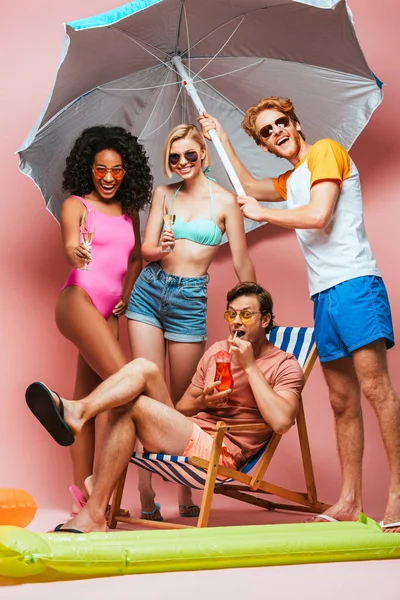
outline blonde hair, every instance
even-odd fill
[[[209,151],[203,134],[199,131],[195,125],[191,124],[181,124],[172,129],[169,133],[165,141],[163,151],[163,168],[164,174],[169,178],[173,177],[169,162],[169,157],[172,144],[176,141],[181,139],[190,138],[199,144],[201,148],[205,150],[205,155],[201,162],[202,168],[205,168],[209,166],[211,161]]]
[[[290,99],[280,97],[272,96],[263,99],[257,104],[247,109],[242,125],[243,130],[251,137],[252,137],[258,145],[263,145],[263,141],[256,130],[255,122],[260,113],[266,110],[271,109],[277,110],[289,117],[292,122],[301,124],[294,110],[294,106]],[[302,131],[298,132],[305,141],[305,137]]]

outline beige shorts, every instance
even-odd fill
[[[204,459],[209,460],[213,443],[213,437],[201,429],[197,423],[193,422],[193,426],[191,438],[182,456],[196,456]],[[219,465],[233,469],[237,469],[235,458],[228,449],[225,444],[223,444],[221,450],[219,461]]]

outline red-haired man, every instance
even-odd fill
[[[342,484],[339,499],[324,515],[320,515],[314,520],[355,520],[362,509],[362,486],[363,424],[360,399],[362,391],[376,413],[390,468],[389,498],[381,525],[386,532],[400,532],[400,404],[390,381],[386,359],[386,350],[395,344],[387,293],[365,232],[359,176],[356,167],[345,149],[332,139],[322,139],[311,145],[307,143],[293,105],[288,98],[268,97],[246,111],[243,128],[262,149],[290,162],[294,168],[275,178],[256,179],[239,160],[223,128],[212,116],[205,114],[198,119],[207,137],[210,129],[215,128],[248,195],[237,198],[244,216],[256,221],[269,223],[295,230],[306,262],[311,297],[314,303],[315,331],[318,351],[327,383],[335,419],[337,442],[342,473]],[[286,200],[288,210],[276,210],[262,206],[258,201],[279,202]]]

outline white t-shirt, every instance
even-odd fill
[[[346,150],[332,139],[322,139],[314,144],[304,159],[298,163],[294,169],[286,172],[274,180],[275,187],[280,196],[286,200],[288,209],[298,208],[309,204],[311,187],[316,183],[325,180],[336,180],[340,182],[341,188],[332,219],[325,229],[295,229],[305,259],[311,296],[350,279],[367,275],[381,276],[367,238],[363,218],[361,189],[358,171]]]

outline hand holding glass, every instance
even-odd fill
[[[177,215],[169,213],[168,205],[169,207],[168,195],[164,195],[163,208],[163,217],[165,228],[166,229],[170,231],[175,221],[175,216]],[[162,252],[168,253],[172,251],[172,248],[168,247]]]
[[[92,243],[95,230],[95,211],[90,209],[85,209],[82,215],[81,220],[80,228],[81,238],[82,242],[89,252]],[[89,260],[85,259],[83,267],[80,267],[80,270],[91,270],[88,266],[88,261]]]

